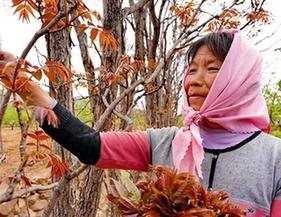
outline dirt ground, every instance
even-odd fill
[[[4,177],[13,176],[17,170],[20,163],[19,146],[21,134],[19,128],[16,128],[12,131],[11,128],[3,128],[2,131],[4,147],[4,152],[6,155],[6,160],[0,164],[0,180],[4,178]],[[37,163],[29,167],[25,170],[25,174],[29,179],[33,180],[37,180],[35,184],[40,184],[46,182],[46,178],[50,176],[50,169],[46,168],[46,163]],[[105,196],[106,192],[104,188],[102,191],[102,197],[100,205],[98,209],[97,217],[103,217],[105,212],[107,208],[107,204],[108,202]],[[0,184],[0,192],[8,186],[5,184]],[[30,147],[26,149],[30,152]],[[30,137],[27,141],[31,141]]]
[[[12,131],[11,128],[3,128],[2,130],[4,149],[4,153],[6,154],[6,158],[5,161],[0,164],[0,177],[1,179],[8,176],[13,174],[17,169],[19,165],[20,161],[19,149],[20,129],[15,127]]]
[[[3,146],[5,155],[6,153],[6,158],[4,162],[0,163],[0,179],[2,179],[5,177],[13,175],[16,171],[20,163],[19,146],[21,134],[19,128],[14,128],[12,131],[11,128],[3,128],[2,131],[4,147]],[[31,176],[30,178],[46,172],[50,169],[46,169],[46,165],[42,163],[38,163],[30,167],[29,167],[25,170],[25,174],[27,177]],[[27,151],[31,151],[31,148],[28,148]],[[29,142],[33,139],[28,139]]]

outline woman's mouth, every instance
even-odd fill
[[[197,95],[192,95],[188,97],[190,99],[188,100],[193,100],[205,98],[205,96]]]

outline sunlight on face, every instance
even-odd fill
[[[189,72],[186,78],[184,85],[187,95],[188,102],[191,107],[196,111],[200,110],[208,94],[220,68],[222,63],[218,58],[214,56],[212,52],[208,49],[207,45],[204,45],[198,49],[194,58],[191,63],[189,68]]]

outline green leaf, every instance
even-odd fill
[[[137,187],[130,178],[130,174],[126,171],[125,170],[121,170],[120,173],[120,179],[121,183],[132,196],[131,197],[133,200],[139,202],[141,199],[141,194],[138,188]]]

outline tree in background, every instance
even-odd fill
[[[267,108],[268,106],[270,120],[271,126],[271,132],[274,136],[279,137],[281,138],[281,79],[273,88],[268,85],[267,84],[264,88],[264,93],[267,103]]]

